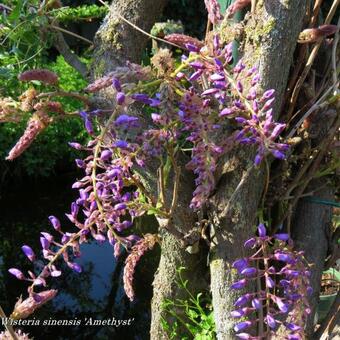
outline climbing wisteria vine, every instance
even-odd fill
[[[71,186],[80,192],[66,216],[76,226],[76,231],[68,232],[55,215],[49,217],[54,233],[43,231],[40,238],[43,259],[39,260],[30,245],[23,245],[22,250],[37,271],[24,272],[14,267],[8,271],[18,279],[29,282],[28,298],[17,303],[12,314],[13,319],[26,317],[41,305],[55,296],[57,292],[48,288],[47,278],[62,276],[60,258],[73,270],[79,273],[83,270],[76,260],[81,254],[80,244],[93,239],[101,243],[107,241],[114,247],[114,256],[119,257],[124,249],[128,252],[124,274],[124,288],[129,299],[134,300],[133,276],[136,265],[142,255],[161,241],[160,236],[148,234],[143,236],[135,235],[132,231],[134,220],[145,214],[153,214],[157,217],[170,222],[177,204],[178,182],[182,171],[178,159],[182,152],[191,157],[185,167],[195,174],[195,189],[192,194],[190,208],[197,212],[203,209],[215,187],[215,174],[219,158],[237,145],[242,144],[257,151],[252,163],[254,167],[259,167],[266,157],[285,159],[288,145],[280,141],[280,135],[286,125],[275,121],[272,107],[275,99],[275,92],[272,88],[261,92],[259,72],[256,66],[246,66],[242,60],[233,66],[232,43],[221,42],[218,33],[204,43],[187,36],[174,34],[164,38],[184,48],[188,52],[180,57],[179,64],[167,49],[160,49],[152,59],[152,67],[143,67],[130,63],[95,81],[86,88],[83,95],[62,93],[58,90],[43,95],[32,89],[21,98],[21,102],[10,106],[2,105],[0,115],[1,120],[11,120],[18,111],[34,111],[23,136],[9,153],[8,160],[16,158],[29,146],[33,139],[58,117],[68,117],[53,100],[54,96],[72,95],[83,101],[86,106],[79,114],[91,138],[87,146],[71,141],[70,146],[86,153],[85,159],[76,159],[76,163],[85,175]],[[256,249],[255,255],[234,264],[238,271],[247,277],[234,284],[232,288],[244,288],[247,281],[259,277],[266,280],[256,293],[247,293],[235,303],[238,308],[252,300],[252,307],[241,308],[232,313],[234,317],[243,317],[260,308],[266,309],[266,323],[273,332],[281,314],[289,313],[290,322],[285,324],[294,334],[299,332],[301,326],[296,313],[290,312],[299,300],[306,283],[300,275],[308,276],[299,253],[292,252],[286,244],[288,236],[275,236],[280,246],[269,256],[268,247],[272,248],[273,239],[267,236],[262,226],[257,237],[247,242],[246,246]],[[46,85],[57,87],[58,76],[46,70],[33,70],[21,75],[19,79],[23,81],[39,80]],[[89,96],[104,91],[111,99],[112,109],[93,109]],[[144,169],[155,168],[149,164],[157,165],[154,175],[157,180],[157,190],[151,190],[145,184],[142,176]],[[251,320],[238,323],[234,329],[239,332],[256,322]],[[287,264],[277,272],[272,265],[273,260]],[[239,336],[247,339],[253,338],[242,332]]]

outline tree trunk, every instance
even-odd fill
[[[205,260],[201,260],[201,248],[196,254],[190,254],[181,243],[179,238],[174,236],[177,232],[182,236],[188,233],[195,226],[196,216],[189,208],[194,182],[192,174],[183,171],[180,182],[180,190],[176,210],[176,215],[171,224],[171,232],[167,232],[168,222],[159,219],[162,239],[162,248],[160,262],[153,285],[154,291],[152,305],[151,339],[159,340],[169,338],[161,326],[161,320],[165,319],[168,324],[173,324],[174,318],[163,310],[162,305],[167,300],[182,299],[185,293],[177,287],[178,276],[176,270],[180,267],[186,268],[183,274],[184,278],[190,278],[193,291],[201,290],[207,287],[207,282],[203,279],[204,275],[202,270],[206,265]],[[96,79],[101,77],[113,70],[118,66],[124,65],[126,61],[139,62],[146,45],[148,38],[120,19],[118,13],[139,27],[148,32],[161,13],[167,0],[158,1],[157,6],[153,0],[115,0],[111,6],[110,11],[96,35],[95,44],[94,61],[92,71],[92,78]],[[157,187],[155,176],[157,165],[152,164],[152,168],[140,173],[147,188],[157,194]],[[97,103],[102,103],[103,107],[110,106],[105,100],[110,101],[110,90],[100,93],[101,99]],[[185,334],[186,329],[180,328],[181,335]],[[176,314],[180,315],[184,312],[177,309]],[[104,103],[101,98],[105,98]]]
[[[332,201],[334,198],[334,189],[328,178],[315,178],[311,180],[305,191],[306,192],[312,192],[313,196],[300,199],[295,209],[295,214],[293,220],[293,226],[292,235],[298,249],[304,251],[307,262],[311,265],[311,275],[310,282],[313,289],[313,293],[309,298],[311,313],[308,318],[305,331],[307,336],[311,337],[314,332],[314,321],[320,293],[322,274],[327,254],[330,247],[331,241],[332,214],[333,210],[332,206],[323,204],[322,201]],[[336,117],[336,110],[327,108],[313,114],[310,129],[310,136],[312,147],[318,145],[327,137],[329,130],[333,125]],[[320,202],[312,202],[313,199]]]
[[[311,336],[314,331],[314,319],[317,306],[319,302],[320,284],[326,256],[330,240],[332,219],[332,207],[312,202],[306,199],[301,199],[296,209],[296,214],[294,220],[293,236],[297,249],[304,251],[307,262],[311,265],[311,275],[310,282],[313,289],[313,293],[309,300],[312,313],[310,315],[307,321],[306,328],[306,335]],[[328,200],[332,200],[334,195],[330,186],[323,187],[324,180],[312,180],[312,182],[306,191],[315,191],[315,195],[319,199]]]
[[[254,223],[265,181],[266,173],[263,169],[259,170],[253,169],[251,164],[255,153],[245,152],[242,148],[231,156],[227,154],[222,165],[223,171],[217,187],[216,194],[212,197],[209,212],[213,227],[214,242],[211,248],[210,265],[213,305],[218,339],[234,339],[233,323],[230,319],[229,313],[233,308],[236,293],[230,291],[228,287],[237,279],[231,268],[232,262],[237,258],[244,256],[243,241],[254,233]],[[257,2],[256,11],[245,25],[246,41],[244,48],[244,61],[249,66],[258,63],[261,79],[261,87],[265,90],[273,87],[276,91],[276,98],[275,109],[278,114],[286,86],[297,38],[301,28],[305,13],[305,0],[289,1],[284,0],[278,1],[270,0],[263,2]]]
[[[169,0],[158,0],[156,6],[154,0],[115,0],[110,7],[110,10],[103,23],[96,34],[95,41],[94,61],[92,71],[95,78],[100,77],[113,70],[118,66],[124,65],[127,60],[138,63],[141,61],[142,54],[146,47],[147,42],[150,38],[138,31],[133,27],[122,20],[119,16],[120,15],[145,31],[149,33],[153,25],[161,15],[164,7]]]

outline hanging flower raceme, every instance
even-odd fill
[[[234,329],[239,339],[265,339],[276,334],[280,326],[285,327],[289,334],[289,339],[303,339],[303,331],[307,316],[311,313],[307,298],[312,293],[309,281],[310,273],[302,253],[293,249],[293,243],[288,234],[283,233],[268,236],[264,224],[259,224],[258,229],[258,236],[253,237],[245,242],[244,247],[254,250],[254,254],[248,257],[237,260],[232,264],[242,278],[230,287],[235,290],[247,288],[248,283],[253,282],[257,283],[257,290],[253,292],[248,292],[237,299],[234,304],[236,309],[230,314],[233,318],[238,319],[243,318],[241,322],[236,322]],[[247,329],[259,323],[263,324],[264,333],[257,336],[247,333]]]

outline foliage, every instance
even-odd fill
[[[68,22],[73,21],[71,22],[84,21],[91,21],[95,19],[104,17],[108,12],[107,7],[103,6],[99,6],[94,4],[92,5],[86,5],[75,7],[64,7],[55,10],[51,12],[51,15],[61,22]]]
[[[186,328],[195,340],[212,340],[216,338],[215,327],[212,308],[211,307],[211,297],[207,298],[204,298],[202,293],[199,293],[195,298],[191,293],[188,287],[188,280],[184,280],[182,274],[185,269],[186,268],[182,267],[177,270],[179,280],[177,282],[178,286],[184,291],[187,296],[187,299],[177,299],[176,301],[168,300],[164,300],[163,307],[164,311],[172,316],[176,320],[171,324],[167,323],[165,318],[162,319],[162,326],[167,333],[170,339],[180,339],[184,340],[189,338],[183,336],[179,332],[179,323]]]

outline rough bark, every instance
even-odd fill
[[[304,251],[306,259],[311,266],[311,276],[310,281],[313,288],[313,293],[309,300],[312,312],[307,321],[306,328],[306,335],[311,336],[314,331],[314,318],[317,306],[319,302],[320,285],[322,273],[330,239],[330,229],[332,222],[332,207],[312,202],[308,199],[301,199],[296,209],[296,214],[293,223],[294,227],[293,236],[297,249]],[[327,187],[323,186],[324,180],[318,180],[311,181],[307,191],[315,191],[315,195],[319,199],[328,200],[332,200],[334,196],[332,188],[328,185]]]
[[[176,271],[179,267],[185,267],[184,277],[189,277],[196,289],[202,290],[207,285],[203,278],[202,268],[207,264],[201,259],[200,252],[191,255],[174,235],[177,231],[181,236],[186,234],[195,226],[196,215],[188,208],[194,183],[192,175],[183,170],[180,181],[180,188],[174,217],[170,224],[171,232],[166,229],[169,225],[166,221],[159,220],[162,239],[161,258],[154,282],[154,292],[152,303],[151,339],[159,340],[168,338],[160,323],[163,317],[170,325],[175,319],[168,313],[164,312],[162,305],[164,301],[168,299],[173,301],[184,297],[182,290],[177,287],[178,277]],[[140,62],[141,56],[145,49],[148,38],[120,19],[118,13],[145,31],[149,32],[153,24],[160,15],[167,0],[158,1],[157,6],[153,0],[115,0],[111,6],[110,12],[96,34],[95,41],[94,63],[91,71],[93,79],[99,78],[119,66],[124,65],[127,60],[134,62]],[[152,164],[150,168],[140,171],[145,186],[155,194],[157,189],[156,176],[157,164]],[[104,107],[109,107],[110,94],[101,92],[99,102]],[[180,315],[184,312],[178,309],[176,313]],[[185,329],[180,329],[181,335],[185,333]],[[170,188],[172,179],[170,177]],[[181,165],[185,164],[184,159]]]
[[[161,15],[167,0],[159,0],[156,5],[154,0],[114,0],[110,8],[110,11],[97,33],[95,39],[95,51],[94,55],[95,63],[94,76],[99,77],[112,70],[119,65],[125,64],[127,60],[134,62],[140,62],[142,54],[146,47],[147,42],[149,38],[119,18],[119,14],[131,22],[145,31],[149,33],[153,25]]]
[[[293,224],[292,236],[296,244],[296,248],[304,251],[307,262],[311,265],[311,275],[310,282],[313,289],[313,293],[309,299],[311,309],[311,313],[307,321],[305,331],[307,336],[311,338],[314,332],[314,326],[315,314],[319,300],[321,284],[321,279],[327,254],[331,245],[331,241],[332,214],[333,210],[332,206],[314,202],[311,200],[328,201],[334,201],[334,188],[328,178],[313,178],[310,182],[305,191],[306,192],[313,192],[313,196],[300,199],[295,209]],[[327,135],[334,122],[336,115],[336,111],[328,108],[315,113],[312,118],[309,133],[310,139],[313,147],[320,144]]]
[[[265,171],[251,169],[251,164],[255,154],[251,152],[246,153],[241,149],[232,156],[228,156],[224,160],[222,175],[217,188],[216,194],[212,197],[209,214],[213,223],[214,244],[211,249],[210,264],[212,296],[218,340],[234,338],[233,323],[230,319],[229,314],[235,300],[235,293],[226,288],[236,280],[235,274],[230,268],[233,261],[237,258],[243,256],[242,244],[245,239],[253,234],[255,219],[265,181]],[[259,64],[259,71],[262,79],[261,84],[263,89],[275,88],[277,100],[275,106],[277,112],[281,104],[286,85],[298,34],[299,34],[305,13],[305,0],[291,1],[284,0],[278,1],[270,0],[263,2],[258,1],[255,13],[246,24],[246,42],[244,46],[245,55],[244,60],[249,65]]]

